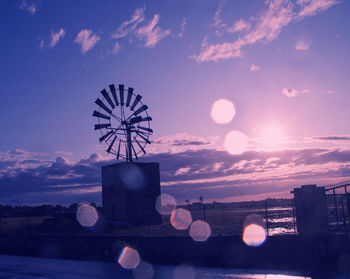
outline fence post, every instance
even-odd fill
[[[268,237],[269,235],[269,228],[268,213],[267,202],[265,199],[265,213],[266,227],[266,231]]]
[[[296,223],[295,210],[295,205],[293,205],[292,210],[292,221],[293,223],[294,233],[297,233],[296,227]]]
[[[338,210],[336,198],[335,188],[333,188],[333,193],[335,208],[336,218],[337,230],[339,230]]]
[[[347,227],[346,220],[345,211],[343,197],[341,199],[342,210],[343,218],[343,224],[345,232],[347,232]]]

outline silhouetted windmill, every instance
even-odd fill
[[[139,153],[146,154],[145,146],[150,143],[149,136],[154,132],[150,127],[150,122],[152,119],[147,113],[148,106],[143,104],[141,100],[142,96],[133,94],[134,89],[130,87],[126,90],[123,84],[119,84],[118,89],[116,91],[115,84],[109,85],[109,90],[103,89],[101,92],[103,99],[98,98],[95,102],[98,106],[98,110],[93,111],[93,116],[98,118],[98,122],[93,129],[100,130],[101,136],[99,139],[100,142],[104,141],[107,146],[107,152],[115,155],[117,159],[125,159],[130,163],[135,157],[137,161]]]
[[[142,96],[138,94],[134,95],[134,89],[130,87],[126,89],[122,83],[117,86],[110,84],[107,89],[101,89],[102,96],[95,101],[98,109],[94,110],[93,115],[99,121],[95,125],[95,129],[101,132],[100,142],[104,141],[106,145],[106,152],[116,155],[116,159],[126,159],[126,162],[114,163],[108,165],[102,166],[102,212],[105,218],[110,224],[127,225],[147,225],[160,224],[162,220],[154,205],[157,199],[160,195],[160,181],[159,164],[155,162],[133,162],[133,158],[137,160],[139,156],[146,153],[145,149],[146,145],[152,142],[148,139],[153,132],[150,126],[152,119],[148,113],[148,106],[142,103]]]

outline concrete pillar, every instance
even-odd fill
[[[310,237],[315,236],[324,235],[328,233],[328,221],[327,212],[326,193],[324,187],[318,187],[315,185],[304,185],[300,188],[296,188],[291,192],[295,194],[294,195],[296,212],[296,218],[298,233],[301,235]]]

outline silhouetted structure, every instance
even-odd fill
[[[102,100],[99,97],[95,102],[98,106],[98,111],[94,110],[93,115],[98,120],[98,124],[94,124],[94,129],[101,132],[100,142],[105,142],[107,148],[107,152],[116,156],[116,159],[125,159],[130,163],[134,159],[138,160],[138,156],[146,153],[145,146],[151,143],[149,137],[153,132],[150,126],[152,119],[147,113],[148,106],[143,104],[141,100],[143,96],[134,94],[134,89],[130,87],[126,90],[123,84],[119,84],[117,90],[114,84],[110,84],[108,90],[105,89],[101,90]]]
[[[349,229],[350,219],[349,221],[350,213],[350,196],[347,189],[350,185],[350,181],[344,181],[330,185],[325,186],[327,193],[331,192],[331,195],[328,194],[329,197],[332,197],[333,203],[332,201],[333,207],[329,213],[329,217],[335,218],[336,228],[336,232],[340,232],[347,233]],[[343,223],[343,226],[340,224]],[[331,229],[333,229],[333,225],[332,227]],[[339,192],[340,189],[340,194]]]
[[[302,185],[301,188],[295,188],[292,192],[295,198],[296,220],[298,232],[300,235],[307,236],[311,236],[324,235],[328,233],[328,226],[327,209],[326,194],[325,187],[318,187],[315,185]]]
[[[147,111],[149,107],[141,102],[142,96],[134,94],[134,89],[130,87],[126,90],[123,84],[119,84],[117,89],[114,84],[110,84],[108,89],[101,89],[102,101],[99,97],[95,102],[99,108],[93,112],[93,116],[97,118],[99,124],[95,124],[94,129],[101,132],[100,142],[105,142],[107,146],[107,152],[116,156],[116,159],[126,159],[127,163],[114,164],[102,167],[102,199],[104,216],[110,221],[117,223],[125,223],[137,225],[161,224],[161,217],[157,212],[155,208],[155,202],[160,193],[160,184],[159,163],[133,163],[134,159],[138,160],[138,156],[142,155],[146,153],[145,149],[146,145],[152,142],[148,139],[153,132],[150,126],[152,120]]]
[[[140,225],[161,224],[161,217],[155,208],[155,202],[160,193],[160,188],[159,163],[145,163],[125,162],[102,167],[102,195],[103,215],[109,220],[118,223],[127,223],[135,225]]]

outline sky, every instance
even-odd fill
[[[316,0],[186,1],[130,1],[6,0],[0,2],[0,53],[1,111],[0,126],[0,204],[72,203],[77,202],[101,202],[101,166],[117,162],[115,157],[105,152],[106,146],[98,142],[100,134],[93,129],[97,119],[92,114],[101,90],[112,83],[133,87],[136,94],[141,94],[152,119],[151,126],[154,132],[141,162],[160,162],[162,192],[173,195],[180,203],[186,200],[197,201],[200,195],[206,202],[256,200],[268,198],[290,198],[292,189],[304,184],[326,185],[350,179],[350,128],[348,121],[350,106],[348,74],[350,62],[350,2],[343,0]]]

